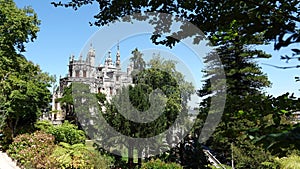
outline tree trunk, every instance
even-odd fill
[[[11,133],[9,133],[11,138],[9,139],[13,139],[14,137],[14,132],[13,127],[14,129],[13,125],[14,127],[12,119],[7,120],[9,121],[8,124],[8,130],[9,128]]]
[[[14,138],[16,134],[16,132],[15,134],[17,126],[19,119],[19,117],[17,117],[15,121],[15,123],[13,127],[12,134]]]
[[[133,148],[134,148],[131,141],[129,139],[128,150],[128,166],[129,168],[133,168]]]
[[[183,158],[184,150],[184,141],[182,141],[181,143],[180,141],[180,145],[179,143],[180,147],[179,150],[180,164],[184,164],[184,156]],[[183,142],[183,143],[182,144],[182,142]]]
[[[141,148],[139,148],[138,151],[138,168],[141,168],[142,162],[142,153],[143,149]]]

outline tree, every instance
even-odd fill
[[[32,8],[28,7],[21,9],[17,8],[13,0],[0,0],[0,9],[1,13],[0,20],[1,18],[0,26],[0,30],[1,34],[0,39],[0,53],[1,57],[15,57],[15,53],[16,49],[21,52],[25,51],[25,47],[24,43],[32,41],[37,37],[37,33],[39,30],[38,26],[41,22],[37,19],[37,15],[34,12]]]
[[[262,162],[270,160],[272,155],[279,151],[274,147],[267,148],[270,142],[257,141],[269,133],[281,133],[291,129],[291,126],[282,120],[293,110],[298,110],[297,100],[288,97],[288,95],[276,98],[265,95],[261,89],[270,85],[266,75],[263,74],[257,64],[253,61],[255,58],[270,57],[262,51],[248,48],[247,44],[260,43],[259,35],[250,39],[243,39],[243,35],[239,31],[238,26],[235,21],[230,24],[231,29],[218,33],[211,39],[217,39],[212,42],[218,44],[217,52],[223,64],[226,75],[226,81],[227,91],[226,104],[222,118],[214,134],[206,143],[219,153],[219,157],[224,162],[230,164],[232,150],[236,168],[264,168]],[[214,92],[211,88],[210,79],[218,76],[218,70],[214,67],[218,63],[213,56],[209,55],[204,59],[208,69],[204,69],[205,77],[208,77],[199,93],[200,96],[209,96],[201,103],[199,120],[204,119],[207,115],[209,111],[211,96]]]
[[[77,124],[77,122],[74,109],[74,99],[72,95],[72,84],[70,84],[70,85],[64,88],[63,91],[62,97],[55,100],[56,102],[60,102],[62,106],[60,107],[65,111],[66,115],[66,120],[67,120],[73,123]]]
[[[18,53],[25,51],[24,43],[35,40],[38,29],[39,21],[34,11],[30,8],[18,9],[12,0],[0,0],[0,21],[1,19],[0,28],[0,69],[1,111],[4,115],[1,121],[4,122],[0,126],[8,140],[10,140],[19,132],[25,132],[21,130],[33,128],[33,124],[41,114],[42,110],[48,108],[50,100],[50,92],[48,88],[53,80],[47,73],[42,72],[38,65],[36,65],[26,59],[22,54]]]
[[[123,87],[107,106],[105,112],[102,112],[107,122],[116,130],[124,135],[134,138],[149,138],[157,135],[167,130],[174,122],[179,114],[187,113],[187,103],[190,98],[190,96],[194,91],[193,85],[189,82],[185,81],[183,74],[176,70],[176,61],[166,60],[158,56],[151,59],[147,65],[143,70],[139,71],[134,82],[134,86]],[[115,144],[117,142],[124,145],[128,150],[129,157],[133,157],[133,150],[136,149],[138,154],[138,163],[141,164],[142,151],[149,155],[160,152],[166,147],[162,147],[163,143],[157,140],[155,140],[151,143],[136,144],[133,139],[131,140],[121,140],[122,137],[116,136],[112,138],[113,134],[108,134],[106,142],[107,143]],[[133,164],[133,158],[128,158],[129,165]],[[155,141],[158,145],[154,144]],[[111,145],[105,145],[109,147]]]
[[[134,138],[147,138],[155,136],[169,128],[174,121],[181,110],[179,89],[175,79],[166,72],[150,68],[142,71],[137,75],[137,80],[134,86],[130,86],[119,91],[119,92],[112,101],[113,104],[108,106],[107,110],[104,114],[107,122],[119,132],[127,136]],[[134,148],[138,149],[139,158],[141,158],[142,152],[145,147],[142,145],[135,144],[132,139],[126,140],[119,140],[118,136],[115,138],[109,138],[115,140],[113,143],[119,142],[124,144],[128,149],[128,162],[131,167],[133,163],[133,152]],[[166,98],[159,96],[153,100],[149,99],[149,95],[156,89],[160,89],[164,93]],[[147,121],[150,116],[155,116],[162,113],[158,118],[146,123],[141,123],[143,121]],[[156,108],[165,102],[166,106],[161,110]],[[143,116],[146,110],[148,115]],[[135,118],[131,115],[139,116]],[[141,122],[137,122],[131,119],[137,120]],[[152,109],[150,109],[150,105],[152,105]],[[140,159],[138,163],[142,163]],[[158,111],[164,111],[162,112],[156,112]],[[151,147],[149,148],[155,150]]]
[[[130,59],[130,60],[133,64],[133,70],[131,74],[133,78],[133,82],[135,82],[137,74],[141,71],[145,69],[146,65],[146,63],[143,58],[143,54],[136,48],[132,51],[133,56]]]
[[[191,99],[191,95],[195,93],[195,88],[191,82],[186,81],[185,76],[183,73],[176,70],[176,64],[178,64],[179,63],[174,60],[167,60],[160,56],[160,54],[154,54],[153,58],[149,61],[148,66],[150,66],[152,68],[158,69],[171,74],[171,76],[173,76],[178,84],[180,92],[181,92],[181,100],[183,107],[184,108],[188,108],[188,101],[192,100]]]
[[[141,71],[145,69],[146,65],[146,63],[143,58],[143,54],[136,48],[132,51],[133,56],[130,59],[131,62],[132,60],[133,64],[133,69],[139,71]]]
[[[217,52],[223,65],[226,77],[226,103],[222,118],[222,119],[213,135],[205,144],[211,147],[220,154],[223,154],[219,158],[227,158],[228,161],[222,160],[224,162],[229,162],[231,155],[231,144],[245,148],[241,151],[247,150],[252,152],[255,147],[250,147],[241,134],[245,131],[255,126],[255,122],[260,118],[256,111],[255,104],[256,106],[258,100],[261,101],[264,95],[261,89],[270,85],[266,75],[262,72],[258,66],[253,60],[257,58],[266,57],[266,58],[270,56],[261,51],[248,48],[248,45],[252,43],[260,43],[259,35],[252,39],[244,39],[243,33],[239,32],[238,26],[235,21],[230,24],[231,29],[225,30],[223,32],[219,32],[212,38],[216,40],[212,42],[218,45]],[[198,93],[200,97],[206,97],[200,105],[200,112],[199,120],[205,119],[211,106],[210,102],[215,92],[212,88],[211,79],[215,78],[219,75],[218,65],[219,61],[211,54],[206,56],[204,61],[208,67],[203,71],[205,74],[205,83]],[[258,167],[257,164],[253,164],[254,161],[250,162],[246,165],[250,168],[254,168],[251,165]],[[195,134],[199,136],[199,132]],[[255,161],[259,163],[259,159]],[[200,125],[196,127],[203,127]],[[242,155],[238,158],[241,159]]]
[[[240,33],[248,39],[259,34],[263,34],[264,38],[263,42],[275,41],[274,48],[278,50],[291,44],[300,42],[299,24],[300,20],[299,17],[300,13],[298,9],[300,5],[298,0],[269,1],[265,0],[257,2],[253,0],[247,1],[241,1],[235,0],[219,2],[209,1],[198,1],[194,0],[190,1],[136,1],[132,0],[120,1],[112,1],[106,0],[104,1],[96,1],[99,5],[99,13],[94,16],[95,20],[94,25],[99,26],[103,26],[118,19],[127,15],[132,15],[133,13],[154,12],[166,13],[175,15],[185,19],[200,28],[206,35],[211,35],[212,38],[217,32],[222,32],[229,29],[230,23],[235,19],[241,29]],[[94,3],[94,0],[73,0],[62,3],[52,2],[55,6],[63,6],[72,8],[76,10],[81,6]],[[153,38],[154,42],[172,45],[173,38],[168,38],[158,41],[162,37],[154,35]],[[161,30],[170,30],[166,29],[171,25],[159,25],[160,22],[153,22],[153,24],[158,24]],[[191,35],[182,33],[181,31],[181,39]]]
[[[50,92],[48,87],[50,87],[50,83],[53,79],[47,74],[42,72],[39,67],[28,61],[23,57],[19,56],[17,60],[19,65],[19,70],[11,72],[6,79],[3,84],[3,93],[5,97],[5,103],[4,110],[7,114],[6,121],[6,127],[13,138],[17,134],[15,129],[19,129],[26,125],[33,125],[33,124],[41,114],[43,110],[49,107],[50,97]]]

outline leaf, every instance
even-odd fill
[[[284,110],[280,110],[280,112],[284,114],[288,113],[288,111]]]
[[[238,111],[239,115],[243,115],[245,112],[242,110],[240,110]]]

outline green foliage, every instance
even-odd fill
[[[243,43],[243,39],[253,39],[253,37],[259,34],[262,35],[263,43],[275,40],[274,47],[276,50],[291,44],[300,42],[299,29],[299,14],[300,16],[299,8],[300,4],[298,0],[293,0],[271,1],[267,0],[257,1],[244,1],[234,0],[221,2],[209,1],[198,1],[194,0],[190,1],[168,1],[163,3],[163,6],[155,1],[144,1],[126,0],[121,2],[117,1],[110,2],[108,1],[97,1],[100,7],[98,13],[94,15],[96,20],[94,24],[97,26],[103,26],[125,16],[130,16],[135,13],[141,13],[144,20],[148,16],[143,12],[152,12],[172,14],[184,19],[197,26],[207,35],[213,35],[210,37],[211,41],[216,33],[226,31],[231,27],[231,23],[234,21],[238,26],[240,33],[243,37],[240,42]],[[162,21],[154,22],[148,22],[155,27],[160,27],[155,31],[159,31],[160,34],[168,33],[182,39],[189,37],[194,36],[195,42],[199,42],[201,38],[197,35],[186,34],[186,27],[190,28],[187,24],[181,27],[182,29],[175,32],[170,32],[170,29],[172,22],[165,22],[162,25]],[[62,3],[52,3],[56,6],[61,6],[70,7],[76,9],[84,5],[95,2],[91,0],[73,0]],[[156,32],[151,38],[155,44],[164,44],[173,47],[175,39],[170,37],[162,38]],[[126,21],[130,22],[131,20],[127,18]]]
[[[7,124],[5,125],[12,134],[15,135],[16,129],[21,127],[23,125],[32,125],[37,119],[41,114],[41,110],[47,108],[50,101],[50,92],[48,89],[50,83],[53,79],[46,74],[41,71],[39,67],[28,61],[23,57],[19,56],[15,62],[20,65],[16,68],[20,70],[10,69],[7,71],[14,71],[12,72],[7,72],[6,77],[2,84],[3,93],[6,99],[5,101],[4,110],[7,114],[6,121]],[[0,56],[0,64],[5,64],[1,58]],[[0,74],[0,76],[4,74]]]
[[[97,100],[101,103],[103,104],[106,100],[106,95],[102,93],[97,93],[96,96]]]
[[[294,153],[290,155],[289,156],[280,158],[276,157],[271,161],[262,162],[264,163],[262,164],[268,168],[277,169],[279,168],[282,169],[295,169],[300,168],[300,156]]]
[[[207,143],[222,155],[228,162],[230,155],[230,143],[236,144],[237,159],[239,159],[240,168],[251,166],[250,168],[263,168],[261,161],[269,159],[269,152],[261,153],[264,149],[281,156],[286,154],[290,149],[297,148],[297,144],[292,142],[298,141],[298,132],[296,127],[284,122],[290,111],[297,109],[289,104],[292,99],[286,99],[270,97],[265,95],[261,89],[270,85],[270,83],[267,78],[262,72],[254,60],[256,58],[267,58],[271,56],[260,50],[256,50],[251,47],[274,41],[274,48],[278,50],[291,44],[300,42],[299,13],[300,4],[298,0],[293,0],[271,1],[267,0],[257,1],[240,1],[234,0],[221,2],[211,1],[172,1],[164,2],[162,5],[156,1],[141,1],[125,0],[123,1],[96,1],[100,4],[99,13],[95,16],[96,20],[95,25],[99,26],[103,26],[111,22],[124,16],[129,16],[137,12],[143,14],[147,11],[166,13],[178,16],[185,19],[200,28],[209,38],[214,46],[218,46],[217,50],[225,69],[227,81],[227,90],[226,107],[223,115],[222,120],[213,136]],[[189,37],[195,37],[194,42],[199,43],[202,37],[186,34],[184,28],[189,26],[181,26],[182,30],[175,32],[170,32],[171,22],[153,22],[150,20],[154,27],[159,27],[159,33],[175,35],[181,39]],[[194,129],[195,135],[199,135],[203,122],[208,113],[210,105],[211,96],[201,103],[200,114],[197,124]],[[168,35],[165,39],[156,33],[151,39],[156,44],[163,44],[171,47],[175,44],[176,40]],[[62,5],[76,9],[80,6],[94,2],[90,0],[74,0],[63,3],[53,3],[55,6]],[[214,93],[211,89],[210,79],[207,79],[203,88],[199,92],[199,96],[207,96]],[[220,65],[212,59],[215,57],[208,56],[204,61],[208,64],[208,68],[214,68]],[[205,72],[207,78],[213,77],[218,77],[218,69],[209,69]],[[299,49],[291,49],[294,53],[292,56],[299,55]],[[287,146],[284,145],[284,140],[293,140],[288,142]],[[287,55],[281,58],[291,59]]]
[[[106,156],[103,156],[94,150],[92,150],[88,149],[85,145],[81,144],[76,144],[70,145],[66,143],[61,142],[55,149],[53,153],[50,157],[54,160],[57,165],[58,168],[73,168],[88,169],[92,168],[97,169],[108,169],[111,167],[112,163],[112,159]]]
[[[73,84],[71,84],[63,89],[63,93],[61,98],[58,98],[54,101],[56,102],[60,102],[61,106],[61,107],[66,113],[65,121],[66,120],[67,120],[77,125],[78,124],[74,109],[74,101],[72,93]]]
[[[0,125],[3,132],[8,143],[12,140],[13,137],[20,133],[28,132],[33,128],[33,124],[41,114],[41,110],[48,108],[50,100],[50,92],[48,88],[54,79],[46,73],[42,72],[38,65],[36,65],[26,59],[20,52],[25,51],[24,43],[35,40],[38,30],[39,21],[33,10],[29,7],[22,9],[17,8],[15,4],[12,0],[1,0],[0,3],[0,53],[0,102],[1,116]]]
[[[133,69],[139,71],[141,71],[145,69],[146,65],[146,63],[143,58],[143,54],[136,48],[132,51],[133,56],[130,59],[131,62],[132,60],[133,64]]]
[[[162,154],[158,156],[158,158],[166,162],[174,162],[178,163],[182,166],[187,169],[199,168],[203,169],[201,168],[205,169],[208,163],[207,158],[204,153],[202,149],[203,149],[197,138],[193,138],[190,134],[181,141],[175,146],[173,147],[169,150]]]
[[[217,169],[221,167],[216,167],[212,165],[208,165],[208,167],[210,167],[212,169]],[[226,169],[232,169],[232,167],[225,165],[221,165]]]
[[[194,88],[191,84],[186,82],[183,75],[176,70],[176,62],[169,60],[165,60],[158,57],[152,59],[148,67],[138,72],[135,77],[135,85],[133,86],[123,87],[112,100],[112,104],[108,104],[105,112],[103,115],[107,123],[122,134],[133,137],[141,138],[154,136],[159,134],[169,128],[173,124],[179,113],[187,108],[185,104],[190,97]],[[144,113],[146,112],[149,117],[141,115],[139,120],[147,121],[157,114],[159,114],[157,118],[146,123],[138,123],[133,121],[129,121],[128,119],[137,118],[130,116],[140,113]],[[138,153],[141,153],[144,148],[143,146],[129,147],[130,143],[122,142],[122,140],[118,140],[118,142],[123,143],[128,149],[128,153],[133,153],[134,148],[138,149]],[[117,138],[110,137],[105,139],[107,144],[108,143],[114,144]],[[160,147],[158,146],[149,148],[148,152],[162,149],[165,147]],[[157,93],[155,97],[151,97],[153,93]],[[122,110],[122,115],[119,111]],[[127,161],[133,160],[131,158]],[[157,92],[158,89],[161,92]],[[154,64],[159,63],[161,64]]]
[[[54,136],[55,138],[55,143],[57,143],[64,142],[72,145],[81,143],[84,144],[86,139],[84,131],[78,129],[78,127],[72,124],[71,124],[67,121],[60,125],[54,126],[49,122],[45,121],[38,121],[35,126],[39,129],[48,133]]]
[[[234,146],[232,146],[233,155],[233,159],[235,168],[258,168],[263,169],[266,167],[263,164],[264,161],[271,161],[272,159],[271,153],[267,151],[260,146],[259,145],[255,145],[250,142],[247,140],[243,140],[242,145]]]
[[[97,169],[107,169],[111,167],[113,161],[110,157],[101,155],[93,149],[88,148],[83,144],[75,144],[71,145],[67,143],[60,142],[58,146],[53,143],[55,139],[52,135],[48,134],[43,131],[37,131],[31,134],[24,134],[20,135],[15,138],[13,143],[9,147],[7,152],[13,159],[17,160],[20,165],[26,168],[77,168],[88,169],[92,168]]]
[[[132,58],[131,56],[130,60],[133,65],[132,64],[133,68],[133,71],[132,69],[131,75],[133,79],[133,83],[136,83],[136,80],[138,73],[146,68],[146,63],[143,58],[143,53],[141,53],[136,47],[132,52]]]
[[[183,167],[178,164],[174,163],[166,163],[158,159],[154,160],[152,158],[152,160],[142,164],[141,169],[183,169]]]
[[[50,129],[48,128],[53,128],[53,123],[52,125],[51,121],[45,120],[41,120],[37,121],[34,125],[36,129],[46,132]]]
[[[235,20],[230,24],[231,28],[216,33],[213,42],[218,46],[217,51],[223,65],[226,76],[226,92],[227,90],[226,104],[222,119],[212,137],[208,140],[206,144],[219,153],[218,157],[224,163],[230,162],[231,158],[231,144],[234,143],[234,158],[236,163],[235,168],[265,168],[262,163],[271,159],[273,154],[283,156],[292,149],[298,147],[296,141],[286,142],[286,140],[297,140],[296,133],[286,135],[286,132],[290,131],[293,127],[285,120],[291,111],[299,109],[299,101],[286,94],[279,97],[266,96],[262,91],[263,87],[268,87],[270,83],[265,75],[254,61],[255,58],[266,58],[271,57],[262,51],[249,48],[246,45],[253,44],[261,44],[260,34],[247,39],[241,33]],[[199,92],[199,96],[209,96],[214,92],[211,88],[210,79],[218,76],[218,70],[217,68],[218,62],[212,55],[208,55],[205,59],[205,63],[207,63],[207,68],[204,72],[207,79],[203,87]],[[200,121],[206,117],[209,111],[211,98],[209,97],[201,103],[198,125],[195,128],[202,126]],[[275,135],[279,137],[270,137]]]
[[[15,52],[15,47],[21,52],[25,50],[24,43],[32,41],[37,37],[37,33],[39,30],[38,26],[40,22],[37,18],[37,16],[33,9],[29,7],[22,9],[18,9],[13,0],[0,0],[0,14],[1,12],[0,18],[1,22],[0,23],[0,55],[7,54],[11,54]],[[12,56],[6,55],[7,58]]]
[[[136,123],[128,121],[121,114],[115,112],[117,111],[114,106],[110,105],[108,106],[107,111],[104,115],[109,124],[124,134],[133,136],[134,137],[145,137],[149,135],[155,135],[159,133],[169,127],[176,118],[181,109],[180,100],[180,95],[179,91],[178,86],[174,78],[173,78],[166,72],[154,69],[147,69],[140,72],[137,77],[137,84],[133,87],[123,88],[117,96],[113,99],[113,103],[118,104],[117,106],[123,108],[121,109],[128,112],[121,112],[126,115],[132,115],[132,109],[131,105],[133,105],[135,109],[142,111],[146,110],[150,107],[149,102],[149,95],[152,91],[156,89],[160,89],[166,96],[166,98],[160,97],[156,100],[153,101],[156,103],[151,106],[158,104],[166,103],[166,107],[162,110],[163,112],[161,116],[157,119],[148,123]],[[149,113],[161,113],[159,112],[153,111]],[[156,109],[154,108],[150,110]]]
[[[5,100],[4,106],[2,110],[5,112],[6,117],[2,128],[6,136],[7,137],[11,138],[19,133],[16,132],[22,130],[32,128],[34,122],[41,116],[42,110],[48,108],[51,94],[48,88],[50,84],[53,79],[48,74],[44,73],[40,70],[39,66],[35,65],[27,60],[21,56],[17,56],[14,61],[17,66],[14,68],[10,68],[6,70],[3,70],[4,74],[1,74],[1,70],[3,67],[1,66],[0,71],[0,79],[4,76],[3,82],[0,85],[2,90]],[[6,65],[7,61],[3,60],[3,57],[0,57],[0,65],[5,65]]]
[[[296,155],[297,154],[293,154],[287,157],[285,157],[278,159],[280,158],[275,158],[275,160],[278,164],[279,163],[281,169],[295,169],[300,168],[300,156]]]
[[[163,72],[166,72],[172,76],[173,83],[175,81],[179,88],[181,99],[182,108],[185,109],[187,108],[187,104],[190,99],[191,99],[191,95],[195,93],[195,88],[191,82],[186,81],[185,76],[183,73],[176,70],[176,66],[177,62],[173,60],[167,60],[160,56],[160,54],[156,54],[151,59],[148,64],[152,69],[157,69]]]
[[[215,36],[216,41],[212,42],[218,46],[217,53],[223,65],[226,77],[226,104],[223,113],[222,119],[212,137],[205,143],[221,155],[216,157],[223,163],[229,163],[231,155],[231,144],[238,146],[237,150],[240,150],[235,155],[239,165],[237,168],[259,168],[260,163],[268,159],[259,146],[255,147],[247,136],[247,130],[251,129],[257,126],[257,124],[265,112],[269,112],[271,110],[266,110],[266,105],[262,104],[263,100],[267,100],[263,93],[260,90],[270,85],[266,75],[262,72],[258,66],[254,61],[255,58],[262,57],[268,57],[270,56],[258,50],[247,48],[248,43],[259,43],[262,41],[257,37],[253,37],[253,39],[244,39],[238,28],[237,22],[232,22],[231,27],[223,32],[217,32]],[[198,93],[200,97],[209,96],[200,103],[200,113],[195,128],[196,136],[201,133],[197,133],[202,129],[196,129],[202,127],[201,120],[206,118],[209,112],[211,97],[217,97],[216,91],[212,89],[211,79],[218,78],[220,70],[218,66],[219,60],[214,57],[214,52],[205,57],[206,68],[204,71],[206,80],[202,88]],[[253,153],[254,154],[242,153],[244,151]],[[261,104],[261,107],[256,106]],[[259,157],[255,155],[260,155]]]
[[[15,136],[13,143],[8,147],[10,148],[6,151],[10,156],[12,158],[18,162],[18,163],[26,168],[51,168],[55,165],[54,164],[49,158],[53,151],[55,146],[54,143],[54,138],[53,136],[41,131],[38,131],[31,134],[23,134],[16,137]]]
[[[72,105],[74,101],[73,102],[72,91],[72,85],[69,86],[64,88],[63,95],[63,97],[57,99],[57,100],[55,101],[60,102],[64,104],[70,104]]]

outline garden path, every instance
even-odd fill
[[[12,159],[5,153],[1,151],[0,152],[0,169],[20,169]]]

